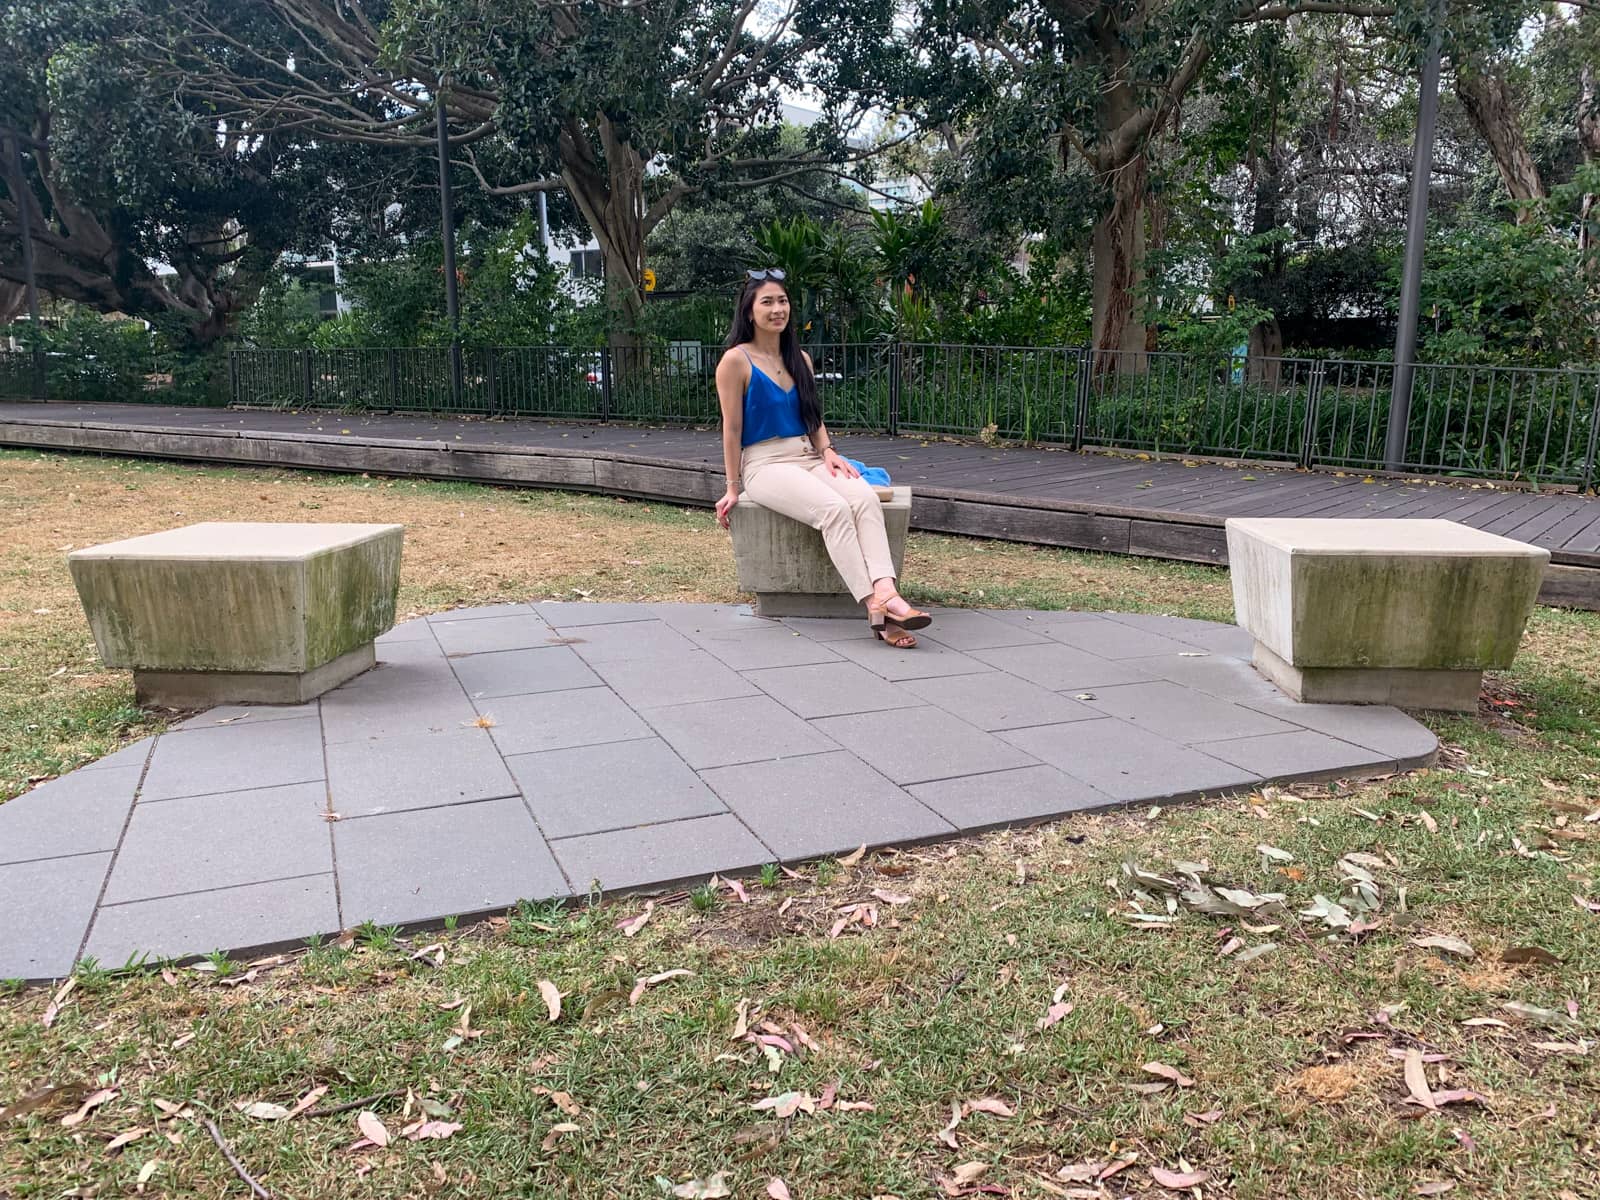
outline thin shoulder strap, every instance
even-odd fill
[[[745,346],[740,345],[740,349],[752,367],[752,369],[755,365]]]

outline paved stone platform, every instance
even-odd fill
[[[1238,628],[1174,617],[1084,612],[940,611],[918,650],[896,651],[868,638],[864,621],[764,620],[737,606],[539,603],[453,611],[403,623],[377,642],[380,666],[305,706],[213,709],[0,806],[0,978],[59,978],[85,955],[103,964],[282,946],[363,923],[406,924],[502,911],[518,901],[663,886],[880,844],[905,843],[1102,808],[1218,795],[1291,779],[1371,776],[1430,762],[1438,743],[1429,731],[1394,708],[1305,705],[1290,700],[1250,668],[1251,638]]]

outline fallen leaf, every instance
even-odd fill
[[[864,1101],[837,1101],[834,1106],[835,1111],[840,1112],[865,1111],[876,1111],[875,1104]]]
[[[648,976],[645,981],[648,986],[654,986],[675,978],[694,976],[694,971],[687,969],[679,968],[669,970]]]
[[[1417,815],[1422,824],[1426,827],[1430,834],[1437,834],[1439,826],[1436,819],[1429,813],[1425,810],[1419,809]]]
[[[328,1085],[319,1085],[311,1090],[297,1102],[293,1108],[289,1110],[285,1119],[291,1119],[302,1114],[314,1106],[329,1090]]]
[[[726,1184],[725,1172],[717,1172],[706,1180],[692,1179],[671,1189],[672,1196],[681,1200],[721,1200],[732,1195]]]
[[[1432,935],[1424,937],[1411,939],[1411,944],[1424,948],[1436,949],[1444,953],[1468,959],[1473,958],[1475,953],[1471,945],[1462,939],[1445,935]]]
[[[430,1120],[408,1127],[405,1136],[411,1141],[430,1140],[445,1140],[464,1127],[459,1123],[436,1120]]]
[[[417,950],[407,957],[409,962],[419,960],[431,963],[436,966],[443,966],[445,957],[444,946],[440,943],[434,943]]]
[[[742,905],[750,903],[750,898],[747,891],[739,880],[733,879],[724,881]]]
[[[1432,1092],[1432,1099],[1436,1108],[1458,1103],[1473,1103],[1482,1104],[1485,1100],[1480,1094],[1466,1089],[1451,1089]]]
[[[1520,1001],[1511,1001],[1503,1004],[1503,1009],[1534,1023],[1558,1027],[1570,1026],[1572,1018],[1566,1013],[1525,1003]]]
[[[1063,1019],[1072,1012],[1074,1007],[1071,1003],[1063,1002],[1058,1002],[1050,1005],[1044,1017],[1037,1022],[1038,1029],[1042,1031],[1049,1028]]]
[[[548,1097],[562,1113],[571,1116],[581,1115],[581,1107],[570,1094],[564,1091],[553,1091],[540,1085],[532,1089],[535,1094]]]
[[[1454,1189],[1455,1185],[1452,1181],[1432,1181],[1418,1185],[1414,1190],[1413,1194],[1419,1196],[1435,1196],[1444,1194]]]
[[[1294,854],[1263,843],[1257,845],[1256,849],[1263,859],[1272,862],[1290,863],[1294,861]]]
[[[77,1110],[61,1118],[60,1125],[70,1128],[83,1123],[94,1109],[117,1097],[120,1093],[115,1089],[100,1089],[88,1096]]]
[[[1128,1085],[1129,1089],[1141,1095],[1153,1095],[1161,1093],[1169,1089],[1173,1085],[1165,1082],[1152,1082],[1148,1083],[1137,1083]]]
[[[256,1102],[239,1102],[235,1107],[245,1116],[259,1120],[274,1121],[288,1119],[291,1115],[291,1109],[279,1104],[261,1101]]]
[[[972,1161],[956,1166],[952,1171],[951,1178],[959,1185],[964,1185],[972,1183],[984,1174],[988,1169],[990,1164],[978,1161]]]
[[[766,1187],[766,1194],[770,1200],[792,1200],[790,1190],[784,1180],[779,1177],[773,1177],[768,1180]]]
[[[1461,1023],[1465,1026],[1474,1027],[1484,1026],[1503,1028],[1510,1028],[1509,1023],[1495,1018],[1482,1017],[1464,1019]]]
[[[554,1022],[559,1019],[562,1009],[562,999],[563,995],[553,982],[542,978],[537,983],[537,988],[546,1005],[548,1016],[548,1022]]]
[[[581,1126],[570,1122],[564,1122],[553,1125],[540,1145],[545,1152],[551,1151],[559,1140],[566,1134],[580,1131]]]
[[[1223,1109],[1214,1109],[1201,1113],[1184,1113],[1184,1122],[1192,1127],[1199,1128],[1212,1124],[1219,1120],[1224,1114]]]
[[[1539,946],[1515,946],[1504,950],[1501,955],[1501,961],[1508,964],[1520,964],[1559,965],[1562,960],[1550,952]]]
[[[1176,1172],[1155,1166],[1148,1167],[1152,1180],[1164,1189],[1181,1190],[1199,1186],[1210,1179],[1210,1171],[1196,1171]]]
[[[881,901],[892,906],[897,906],[911,902],[912,896],[881,889],[873,889],[870,894]]]
[[[730,1036],[730,1040],[740,1041],[747,1035],[749,1023],[748,1018],[750,1003],[748,998],[741,998],[736,1005],[736,1021],[734,1029]]]
[[[979,1099],[966,1101],[963,1106],[966,1114],[980,1112],[1001,1117],[1013,1117],[1016,1111],[1000,1099],[989,1097]]]
[[[390,1144],[391,1136],[386,1127],[376,1114],[370,1111],[362,1111],[357,1118],[357,1126],[362,1135],[376,1146],[380,1148],[386,1147]]]
[[[77,982],[77,976],[72,976],[67,979],[55,993],[41,1017],[41,1025],[45,1028],[50,1028],[58,1017],[67,1000],[75,989]]]
[[[631,938],[637,934],[651,918],[654,908],[654,901],[647,901],[644,911],[636,916],[619,921],[618,926],[625,937]]]
[[[1194,1087],[1194,1080],[1184,1075],[1176,1069],[1168,1065],[1158,1062],[1147,1062],[1141,1069],[1145,1072],[1170,1081],[1181,1088]]]
[[[1437,1106],[1427,1080],[1422,1053],[1419,1049],[1411,1048],[1406,1051],[1403,1069],[1403,1076],[1411,1098],[1426,1108],[1433,1109]]]
[[[137,1127],[119,1134],[108,1142],[105,1148],[107,1154],[115,1153],[123,1147],[145,1136],[150,1130],[146,1127]]]
[[[1232,960],[1237,965],[1243,965],[1277,949],[1277,943],[1266,942],[1254,946],[1235,955]]]
[[[960,1102],[952,1102],[951,1111],[951,1118],[948,1124],[940,1130],[937,1136],[939,1140],[953,1149],[959,1149],[959,1143],[955,1132],[963,1117],[963,1110]]]
[[[766,1097],[753,1103],[751,1107],[757,1110],[771,1110],[780,1118],[788,1118],[802,1111],[809,1113],[816,1112],[816,1099],[806,1092],[795,1092],[791,1091],[775,1096]]]
[[[852,867],[858,864],[863,858],[867,848],[866,844],[863,844],[854,851],[837,860],[839,865],[845,867]]]
[[[1081,1182],[1086,1183],[1098,1181],[1101,1172],[1107,1165],[1103,1162],[1084,1163],[1070,1164],[1059,1169],[1056,1173],[1056,1178],[1066,1182]]]

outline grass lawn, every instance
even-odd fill
[[[1600,878],[1600,630],[1596,615],[1539,611],[1516,669],[1495,679],[1479,719],[1428,719],[1446,745],[1436,769],[1366,785],[1274,790],[1229,802],[1098,816],[847,862],[822,862],[672,897],[524,909],[477,928],[407,936],[371,928],[282,960],[114,975],[84,968],[48,1025],[49,990],[0,995],[0,1136],[0,1197],[145,1195],[250,1196],[242,1171],[273,1197],[940,1197],[948,1195],[1233,1197],[1600,1197]],[[408,527],[401,611],[534,598],[729,600],[737,597],[727,543],[705,512],[552,493],[0,452],[0,800],[159,726],[163,717],[134,708],[127,676],[99,671],[63,562],[66,549],[202,519],[402,520]],[[908,552],[913,598],[950,604],[1140,609],[1227,620],[1227,574],[1210,569],[914,534]],[[1177,864],[1275,903],[1210,916],[1167,894]],[[1331,934],[1319,896],[1346,907],[1359,932]],[[632,936],[617,923],[650,914]]]

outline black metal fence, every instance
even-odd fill
[[[1299,358],[1252,359],[1158,352],[1105,354],[1078,347],[1049,348],[889,342],[810,345],[828,420],[835,427],[1249,459],[1367,471],[1384,467],[1393,364]],[[719,419],[713,377],[721,347],[688,340],[600,350],[555,346],[461,349],[457,371],[450,348],[298,350],[242,349],[229,352],[226,384],[206,401],[259,407],[477,414],[556,419],[712,425]],[[1416,364],[1403,469],[1417,472],[1595,487],[1600,444],[1600,370]],[[175,390],[160,372],[105,371],[91,364],[51,361],[46,392],[52,399],[174,402]],[[29,354],[0,354],[0,396],[33,395],[34,362]]]

